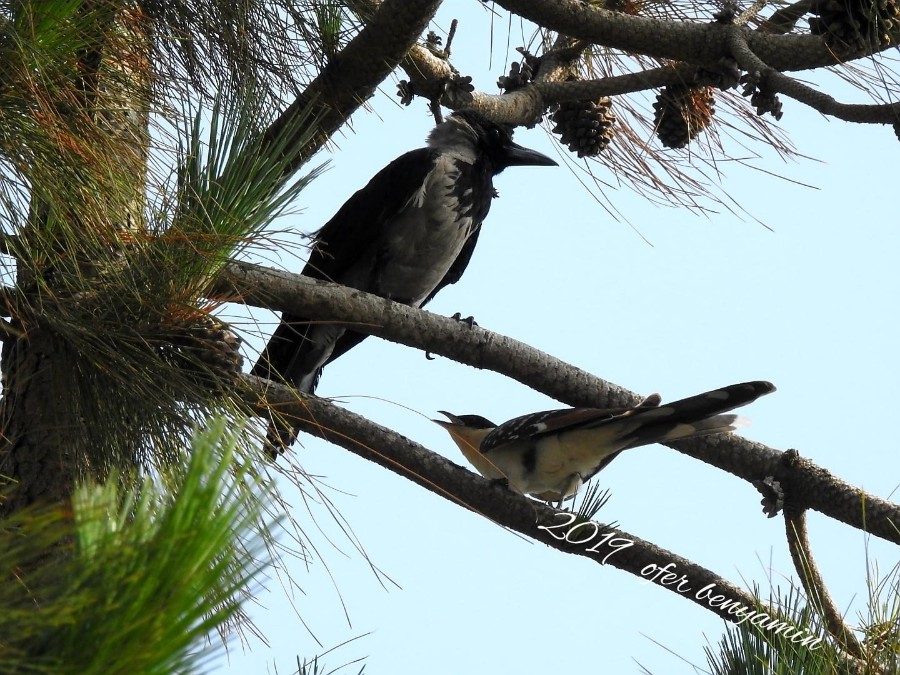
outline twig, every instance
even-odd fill
[[[854,634],[851,627],[847,625],[829,593],[812,555],[806,523],[806,511],[787,505],[784,512],[787,539],[792,560],[809,600],[822,616],[827,630],[850,655],[860,659],[865,658],[864,649]]]
[[[775,11],[760,27],[762,31],[774,34],[785,34],[790,32],[796,25],[797,21],[810,11],[813,4],[813,0],[799,0],[799,1]]]
[[[767,0],[755,0],[752,5],[736,16],[734,20],[734,25],[744,25],[766,7],[767,3]]]
[[[447,38],[445,47],[443,51],[446,59],[451,55],[451,47],[453,40],[455,36],[458,25],[458,19],[452,19],[451,23]]]

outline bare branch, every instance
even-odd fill
[[[742,68],[759,80],[769,90],[784,94],[815,109],[823,114],[833,116],[848,122],[891,124],[900,120],[900,103],[886,104],[846,104],[838,102],[828,94],[816,90],[796,80],[785,75],[768,65],[753,52],[748,44],[746,31],[736,26],[729,26],[728,44],[734,57]]]
[[[461,363],[498,372],[568,405],[595,407],[634,405],[642,397],[515,340],[477,327],[471,329],[453,320],[338,285],[245,263],[233,263],[226,267],[210,294],[220,300],[241,299],[251,305],[283,310],[341,324],[406,345],[445,356]],[[670,447],[752,483],[774,476],[784,487],[788,503],[797,507],[806,507],[900,545],[900,506],[874,496],[835,477],[826,470],[792,453],[784,453],[735,435],[722,434],[672,443]]]
[[[792,560],[797,571],[810,603],[820,612],[828,631],[849,654],[860,659],[865,657],[863,648],[850,628],[843,620],[842,616],[829,593],[812,555],[806,523],[805,510],[787,507],[784,512],[787,539]]]
[[[492,370],[560,400],[577,400],[576,405],[606,407],[633,406],[643,398],[516,340],[428,312],[336,284],[246,263],[231,263],[225,269],[208,296],[220,300],[233,301],[238,298],[247,304],[271,309],[296,311],[304,316],[315,316],[317,321],[338,323],[412,347],[433,352],[476,368]]]
[[[764,32],[783,34],[790,32],[795,26],[798,20],[811,10],[813,4],[813,0],[799,0],[792,4],[777,10],[761,25],[760,29]]]
[[[712,23],[704,24],[647,18],[607,10],[575,0],[498,0],[497,4],[514,13],[547,28],[612,48],[659,58],[663,58],[703,65],[717,64],[721,58],[730,56],[727,44],[728,25]],[[869,54],[837,52],[829,48],[820,37],[805,35],[778,35],[769,33],[748,31],[748,41],[753,51],[774,68],[781,71],[812,69],[846,62]]]

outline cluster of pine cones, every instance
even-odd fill
[[[830,46],[837,48],[848,48],[855,53],[866,53],[892,44],[890,33],[900,25],[900,2],[896,0],[819,0],[813,4],[812,10],[816,16],[809,18],[810,31],[815,35],[821,35]]]
[[[614,134],[615,116],[611,111],[612,101],[607,96],[594,100],[568,101],[561,103],[553,113],[552,118],[554,124],[553,131],[569,149],[580,158],[599,155],[610,143]],[[513,91],[526,85],[532,80],[538,60],[524,49],[520,48],[523,58],[522,62],[512,62],[508,75],[498,78],[498,86],[505,91]]]

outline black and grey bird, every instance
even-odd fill
[[[459,280],[472,256],[483,220],[487,215],[495,193],[492,178],[511,165],[556,165],[549,157],[513,143],[510,132],[473,111],[457,111],[431,132],[426,147],[405,153],[377,173],[366,186],[354,194],[316,234],[310,256],[302,274],[318,279],[328,280],[417,307],[423,306],[442,288]],[[309,317],[286,313],[253,369],[252,374],[292,385],[304,393],[314,392],[323,367],[357,345],[367,335],[330,324],[311,322]],[[296,437],[296,431],[273,422],[268,432],[268,450],[273,454],[289,446]]]
[[[561,502],[576,493],[580,486],[609,464],[621,451],[634,447],[732,431],[747,421],[735,414],[721,414],[751,402],[775,390],[774,385],[763,380],[729,386],[663,405],[659,396],[654,394],[635,407],[614,409],[572,408],[533,413],[512,419],[498,426],[478,415],[454,415],[440,410],[450,421],[434,420],[447,430],[468,461],[486,478],[507,481],[510,489],[548,501]]]

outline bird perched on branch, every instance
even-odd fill
[[[609,464],[621,451],[634,447],[732,431],[747,421],[734,414],[720,414],[749,403],[776,390],[770,382],[755,381],[729,386],[663,405],[659,396],[654,394],[635,407],[614,409],[572,408],[527,414],[497,425],[478,415],[455,415],[440,410],[450,421],[433,420],[447,430],[468,461],[486,478],[507,481],[510,489],[548,501],[561,502],[576,493],[580,486]]]
[[[332,281],[416,307],[424,306],[442,288],[459,280],[472,256],[482,222],[487,215],[495,193],[492,178],[511,165],[557,165],[549,157],[513,143],[510,132],[473,111],[457,111],[431,132],[426,147],[405,153],[377,173],[366,186],[354,194],[316,234],[309,259],[302,273],[308,277]],[[292,385],[304,393],[314,393],[323,367],[357,345],[367,335],[332,324],[311,322],[311,318],[284,312],[283,319],[251,372],[255,375]],[[273,420],[269,427],[267,449],[274,456],[292,443],[297,431]]]

